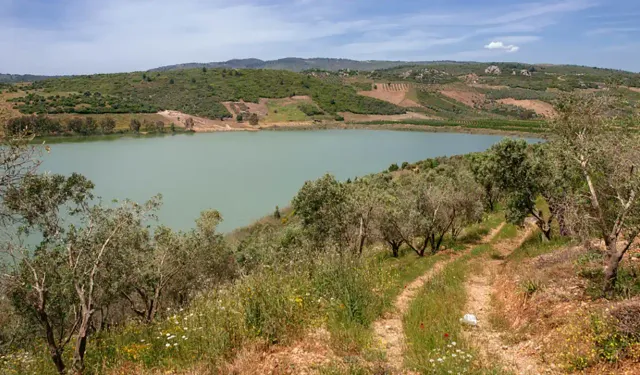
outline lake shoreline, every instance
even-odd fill
[[[267,124],[258,126],[255,130],[249,130],[235,129],[234,132],[279,131],[307,131],[330,130],[383,130],[436,133],[472,134],[481,135],[496,135],[522,137],[532,137],[546,139],[548,134],[544,133],[517,131],[482,128],[474,128],[459,126],[441,126],[419,125],[399,123],[379,124],[370,124],[340,123],[336,122],[334,123],[310,124],[292,124],[288,125],[278,124],[271,125]],[[196,131],[194,132],[184,131],[173,133],[165,133],[137,134],[131,133],[105,134],[101,134],[82,136],[40,136],[34,138],[32,143],[48,143],[53,144],[98,141],[114,141],[126,138],[154,138],[178,135],[191,135],[201,133],[227,133],[230,131]]]

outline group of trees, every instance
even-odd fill
[[[88,91],[83,94],[73,94],[66,96],[57,95],[53,96],[46,96],[30,93],[23,97],[14,98],[8,101],[16,103],[14,107],[24,114],[55,114],[66,113],[89,114],[120,113],[155,113],[159,109],[151,103],[146,103],[142,100],[138,98],[113,96],[104,96],[99,92],[92,93]]]
[[[235,263],[229,249],[216,229],[222,218],[217,211],[204,211],[196,223],[196,228],[187,232],[176,232],[162,225],[150,230],[149,223],[160,204],[160,197],[155,197],[143,205],[128,201],[106,205],[95,202],[92,183],[80,175],[63,176],[37,173],[37,149],[28,146],[24,140],[6,142],[0,153],[3,174],[0,183],[2,228],[6,235],[2,244],[4,262],[0,284],[3,302],[9,301],[21,319],[10,323],[23,326],[22,337],[17,333],[11,340],[28,340],[35,327],[46,344],[50,356],[58,371],[64,373],[67,367],[65,350],[73,345],[72,368],[79,373],[83,371],[85,354],[90,336],[96,332],[122,323],[133,315],[145,322],[153,322],[161,308],[185,306],[198,290],[216,285],[235,276]]]
[[[149,73],[142,82],[138,73],[66,77],[33,83],[33,89],[45,92],[83,92],[90,90],[87,94],[73,94],[65,96],[48,96],[33,94],[14,99],[18,109],[26,114],[39,113],[149,113],[164,109],[176,110],[194,116],[216,119],[223,119],[233,117],[221,102],[237,102],[241,100],[257,103],[260,98],[285,98],[297,95],[310,95],[322,111],[331,114],[343,111],[366,114],[394,114],[405,113],[404,109],[384,101],[358,95],[355,88],[338,82],[329,82],[304,74],[275,70],[256,70],[210,69],[204,73],[200,68],[158,73],[149,81]]]
[[[116,131],[116,120],[111,117],[96,118],[87,116],[86,118],[76,117],[70,118],[65,120],[43,115],[32,115],[13,118],[8,120],[4,129],[6,135],[11,137],[26,134],[37,136],[78,135],[88,136],[86,135],[111,134]],[[147,119],[140,120],[134,117],[130,122],[129,127],[132,132],[162,133],[167,130],[163,121],[151,121]],[[170,130],[175,132],[175,125],[171,124]]]
[[[351,182],[341,183],[329,175],[315,181],[307,182],[293,200],[293,208],[301,220],[305,235],[317,249],[334,249],[339,252],[352,251],[357,254],[362,253],[365,243],[382,242],[388,244],[393,256],[398,256],[400,247],[404,244],[421,256],[429,249],[432,255],[441,249],[445,236],[457,237],[463,227],[482,219],[482,191],[463,160],[456,160],[417,172],[413,171],[394,177],[390,174],[373,175]]]
[[[114,132],[116,127],[116,121],[110,117],[105,117],[99,120],[92,117],[81,118],[77,117],[71,118],[65,121],[56,118],[40,115],[38,116],[33,115],[29,116],[23,116],[9,119],[5,125],[5,133],[9,136],[15,136],[23,134],[29,134],[37,136],[74,134],[82,135],[103,134],[109,134]]]
[[[507,139],[493,146],[487,153],[472,157],[472,168],[477,180],[483,187],[487,204],[491,207],[500,193],[506,198],[507,219],[514,223],[521,223],[528,217],[532,217],[546,240],[554,236],[552,228],[556,223],[559,235],[569,236],[589,242],[593,237],[601,239],[605,245],[605,264],[603,292],[610,295],[615,285],[620,261],[640,234],[640,203],[638,196],[640,185],[640,138],[638,134],[639,119],[637,113],[629,116],[629,111],[613,97],[599,95],[574,94],[563,96],[556,105],[558,115],[551,123],[551,137],[548,143],[528,146],[524,140]]]

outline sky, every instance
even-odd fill
[[[513,61],[533,63],[562,63],[613,68],[640,72],[640,0],[551,0],[529,1],[505,0],[130,0],[0,0],[0,73],[62,75],[138,71],[177,63],[223,61],[234,58],[276,59],[286,57],[328,57],[364,60],[404,60]]]

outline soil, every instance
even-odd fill
[[[452,99],[457,101],[465,105],[473,108],[482,106],[486,100],[486,96],[483,94],[469,91],[451,90],[441,90],[440,93],[445,96]]]
[[[422,107],[419,103],[407,98],[407,95],[411,89],[410,84],[400,83],[389,84],[385,83],[375,83],[375,89],[368,91],[361,91],[357,94],[374,98],[395,104],[396,105],[407,108],[414,107]]]
[[[638,87],[626,87],[630,90],[634,92],[640,93],[640,88]]]
[[[436,263],[430,270],[407,285],[402,292],[396,299],[394,306],[394,311],[373,323],[374,335],[377,342],[380,342],[386,350],[386,358],[391,370],[395,373],[400,373],[404,359],[403,353],[405,346],[402,322],[403,315],[407,312],[411,302],[420,289],[435,275],[439,273],[444,267],[458,257],[460,253],[449,259]],[[502,224],[483,239],[483,243],[491,241],[500,230],[504,224]],[[467,251],[476,245],[468,246]]]
[[[239,123],[231,119],[223,121],[210,119],[189,115],[181,112],[166,110],[157,113],[169,121],[174,123],[178,126],[185,127],[185,122],[187,118],[192,118],[195,124],[193,130],[197,132],[208,132],[231,131],[257,131],[258,129],[253,127],[247,123]]]
[[[518,106],[533,111],[537,114],[548,118],[552,118],[556,116],[555,110],[551,104],[538,100],[518,100],[511,98],[507,98],[505,99],[501,99],[497,101],[498,103]]]
[[[543,370],[536,360],[536,351],[531,341],[523,341],[514,345],[505,345],[500,338],[500,332],[493,329],[490,323],[491,299],[495,291],[494,281],[497,273],[504,261],[488,259],[482,262],[481,272],[473,276],[467,281],[465,286],[467,291],[468,299],[465,311],[475,315],[478,320],[478,325],[465,332],[465,336],[472,345],[479,350],[483,365],[489,368],[499,363],[501,367],[511,372],[523,375],[530,375],[541,374]],[[494,249],[502,256],[507,256],[524,242],[532,232],[532,225],[528,225],[527,229],[520,234],[518,238],[494,245]]]
[[[241,375],[258,374],[285,375],[304,375],[316,373],[315,368],[335,361],[339,361],[339,357],[332,351],[329,344],[330,338],[330,333],[323,329],[319,329],[291,346],[274,346],[268,349],[257,347],[244,348],[236,357],[232,363],[223,366],[218,373],[225,374]]]

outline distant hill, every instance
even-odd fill
[[[163,71],[206,67],[211,68],[255,69],[263,69],[286,70],[297,72],[316,69],[330,71],[336,71],[349,69],[353,70],[368,71],[391,68],[406,65],[419,65],[442,64],[448,62],[438,62],[424,61],[420,62],[398,61],[384,61],[380,60],[360,61],[347,59],[325,58],[311,58],[309,59],[289,57],[275,60],[266,61],[252,58],[246,59],[235,59],[222,62],[198,63],[191,63],[172,65],[152,69],[149,71]]]
[[[28,74],[24,75],[8,74],[0,74],[0,83],[12,83],[29,82],[33,82],[47,79],[52,78],[57,78],[54,76],[32,75]]]

